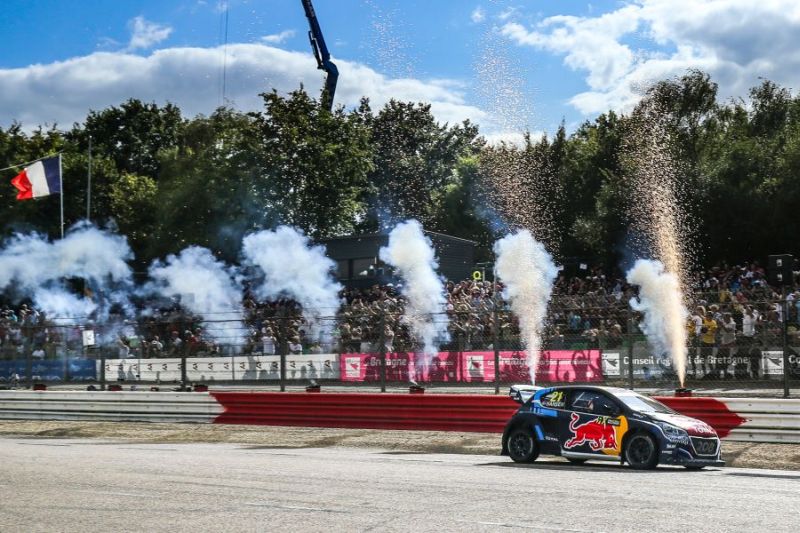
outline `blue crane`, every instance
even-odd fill
[[[310,28],[308,35],[319,69],[326,71],[325,89],[322,96],[323,102],[329,110],[332,110],[334,97],[339,74],[338,67],[331,61],[329,51],[326,44],[311,0],[301,0]]]

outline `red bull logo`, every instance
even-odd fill
[[[598,451],[604,449],[613,449],[617,448],[617,444],[615,426],[608,423],[607,417],[597,417],[582,424],[578,424],[580,417],[577,413],[572,413],[569,428],[574,436],[564,444],[564,448],[569,449],[588,443],[592,451]]]

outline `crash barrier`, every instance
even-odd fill
[[[214,423],[236,424],[323,427],[375,429],[486,432],[501,432],[507,421],[519,406],[506,396],[493,396],[436,394],[426,395],[402,394],[365,394],[353,393],[331,394],[279,393],[239,393],[211,392],[225,410]]]
[[[741,424],[731,428],[727,438],[732,441],[755,442],[792,443],[800,444],[800,400],[792,399],[784,399],[755,398],[751,399],[720,399],[727,409],[743,420]]]
[[[222,406],[212,397],[206,393],[172,392],[127,392],[85,391],[0,391],[0,419],[35,420],[173,422],[211,423],[223,410]]]
[[[258,393],[212,392],[225,410],[214,423],[349,428],[492,432],[499,432],[519,405],[505,396],[453,395],[342,394]],[[702,420],[715,428],[720,437],[732,441],[757,442],[800,443],[800,400],[736,399],[656,397],[680,413]]]
[[[226,392],[202,393],[198,392],[0,391],[0,419],[51,420],[178,422],[350,428],[490,432],[500,432],[518,405],[506,396],[481,395],[328,393],[316,394],[298,393]],[[735,399],[656,397],[679,412],[702,420],[714,427],[722,438],[731,441],[754,442],[800,443],[800,400],[754,399]]]

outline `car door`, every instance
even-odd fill
[[[590,389],[573,389],[567,396],[567,408],[559,418],[561,446],[563,452],[585,455],[610,456],[619,456],[621,452],[622,438],[627,430],[627,421],[618,402],[602,391]]]

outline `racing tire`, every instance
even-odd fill
[[[578,465],[584,464],[587,460],[588,459],[568,457],[570,458],[567,458],[570,463]]]
[[[650,435],[644,432],[640,432],[633,435],[627,440],[624,452],[624,458],[631,468],[639,470],[644,470],[655,469],[658,463],[659,455],[659,448],[654,438]]]
[[[539,454],[539,448],[538,444],[534,438],[530,429],[520,428],[513,431],[509,437],[507,443],[507,447],[509,455],[514,462],[521,463],[529,463],[535,461]]]

